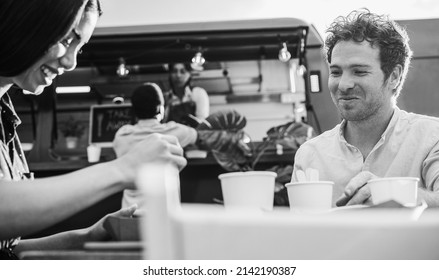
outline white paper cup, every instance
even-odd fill
[[[87,154],[88,162],[92,163],[97,162],[99,162],[100,158],[101,151],[101,147],[100,147],[96,145],[89,145],[87,148]]]
[[[419,178],[413,177],[388,177],[386,178],[380,178],[369,180],[367,184],[369,186],[371,193],[371,198],[374,205],[393,200],[403,205],[410,206],[415,206],[417,203],[417,198],[418,184]]]
[[[246,172],[234,172],[222,174],[218,177],[221,181],[221,185],[223,197],[224,205],[227,209],[236,208],[242,208],[264,210],[272,210],[273,208],[274,199],[275,179],[277,175],[275,172],[267,171],[248,171]]]
[[[295,182],[284,184],[287,190],[290,207],[291,210],[299,209],[314,210],[324,210],[332,208],[332,195],[334,182],[328,181],[305,181],[303,182]]]

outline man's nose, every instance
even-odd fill
[[[352,89],[354,86],[355,85],[354,80],[351,76],[351,75],[346,74],[342,74],[339,81],[338,86],[339,90],[341,91],[345,91],[349,89]]]

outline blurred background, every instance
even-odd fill
[[[323,37],[326,26],[335,18],[340,15],[345,15],[354,9],[365,7],[376,13],[389,14],[392,18],[400,20],[407,19],[418,19],[437,18],[439,14],[439,1],[433,0],[389,0],[385,1],[379,0],[308,0],[304,1],[292,0],[224,0],[220,1],[208,0],[186,0],[182,1],[168,0],[155,1],[151,0],[129,0],[125,1],[115,0],[103,0],[104,13],[97,27],[121,26],[153,24],[188,22],[232,20],[275,18],[280,17],[294,17],[304,19],[315,26]]]

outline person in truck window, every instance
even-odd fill
[[[96,25],[98,18],[101,13],[99,0],[73,0],[69,1],[47,0],[2,0],[0,4],[0,36],[2,40],[0,47],[0,198],[0,259],[17,259],[17,253],[27,250],[83,248],[83,242],[109,239],[109,234],[102,228],[105,217],[89,228],[74,230],[36,239],[20,240],[20,236],[27,236],[50,226],[109,196],[126,188],[133,188],[137,170],[145,162],[170,162],[181,168],[186,164],[182,150],[174,136],[153,134],[136,144],[123,156],[111,161],[91,166],[69,174],[48,178],[32,180],[16,129],[20,122],[11,102],[8,92],[13,86],[38,96],[59,75],[76,68],[76,57],[82,46],[88,42]],[[120,216],[129,216],[134,212],[135,206],[112,214]],[[20,90],[13,93],[20,94]]]
[[[198,125],[200,121],[208,117],[210,104],[207,92],[202,87],[192,87],[191,82],[191,68],[190,64],[176,63],[169,65],[169,74],[170,90],[164,93],[165,101],[165,115],[164,122],[173,121],[194,127]]]

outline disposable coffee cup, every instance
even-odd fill
[[[295,182],[284,184],[287,190],[290,207],[291,210],[301,209],[310,210],[324,210],[332,208],[332,195],[334,182],[328,181],[304,181],[302,182]]]
[[[419,178],[413,177],[388,177],[386,178],[380,178],[369,180],[367,184],[369,186],[371,193],[371,198],[374,205],[383,203],[392,200],[401,204],[405,206],[414,206],[417,204],[418,186]]]
[[[242,209],[273,210],[275,183],[275,179],[277,175],[275,172],[267,171],[248,171],[246,172],[232,172],[219,175],[219,180],[220,178],[224,205],[226,209],[234,209],[238,208]]]
[[[100,147],[96,145],[89,145],[87,148],[87,154],[88,162],[92,163],[97,162],[99,162],[101,153],[101,147]]]

